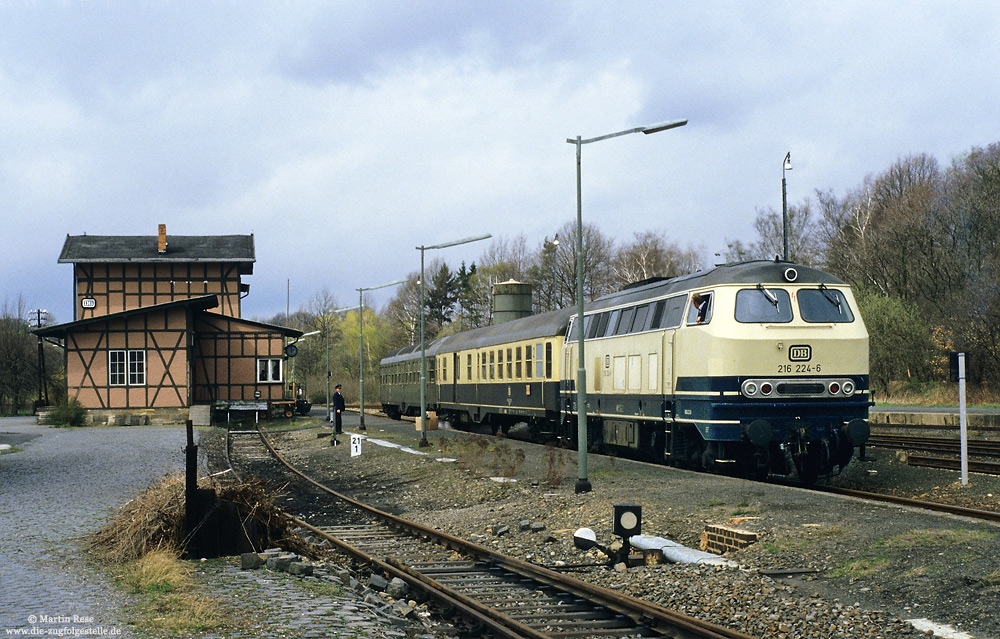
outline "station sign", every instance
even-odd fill
[[[87,309],[92,309],[96,307],[97,303],[96,299],[91,297],[86,297],[81,300],[81,304],[82,308]]]

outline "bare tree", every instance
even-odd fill
[[[773,259],[784,255],[784,223],[782,213],[770,208],[757,210],[754,225],[757,235],[757,240],[747,245],[739,240],[729,242],[724,258],[728,262],[738,262],[757,259]],[[808,199],[798,205],[792,204],[788,205],[789,235],[789,261],[812,266],[819,264],[822,252],[817,229],[811,219],[811,207]]]
[[[633,241],[618,248],[613,263],[615,283],[620,288],[632,283],[656,277],[670,278],[696,271],[701,267],[701,259],[693,248],[682,249],[675,243],[669,242],[663,232],[645,231],[635,233]]]

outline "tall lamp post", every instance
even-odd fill
[[[363,292],[398,285],[406,282],[405,278],[391,282],[371,287],[366,287],[358,288],[359,296],[359,394],[360,407],[359,416],[360,419],[359,430],[366,431],[364,417],[364,349],[363,316],[364,311]]]
[[[359,308],[355,306],[336,309],[324,315],[324,329],[326,345],[326,397],[327,417],[326,421],[331,424],[334,420],[333,417],[331,399],[331,377],[330,354],[330,335],[329,316],[336,313],[347,312]]]
[[[575,493],[588,492],[592,490],[587,471],[587,426],[586,377],[584,351],[584,283],[583,248],[582,197],[581,157],[582,145],[633,133],[650,134],[686,125],[687,119],[680,119],[663,122],[648,126],[634,128],[588,139],[582,139],[580,135],[573,139],[567,139],[568,144],[576,144],[577,193],[577,243],[576,250],[577,272],[577,317],[575,322],[578,341],[577,397],[578,477],[575,487]]]
[[[556,294],[557,290],[556,283],[556,264],[557,252],[559,244],[559,236],[556,232],[551,244],[553,248],[552,263],[552,291],[551,295],[552,299],[552,306],[551,310],[556,310],[558,307],[556,299]]]
[[[783,233],[783,257],[784,261],[789,261],[789,221],[787,209],[787,202],[786,179],[785,174],[787,170],[792,170],[792,166],[790,160],[790,150],[786,155],[783,162],[782,179],[782,211]]]
[[[490,238],[492,234],[483,234],[455,241],[429,246],[419,246],[415,248],[421,252],[420,293],[419,324],[419,331],[421,351],[420,400],[421,408],[420,413],[421,433],[420,448],[429,446],[426,436],[427,411],[426,402],[426,375],[425,320],[425,283],[424,266],[426,250],[435,250],[465,244]]]

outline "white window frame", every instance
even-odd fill
[[[257,358],[257,383],[281,383],[283,380],[283,358],[278,357],[274,358]],[[262,370],[262,363],[264,367]]]
[[[146,351],[137,349],[110,349],[108,356],[108,373],[109,385],[115,387],[146,386]]]

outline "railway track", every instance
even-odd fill
[[[929,502],[910,498],[837,487],[817,485],[811,485],[804,488],[828,493],[917,508],[930,511],[939,512],[985,521],[1000,523],[1000,512],[989,511],[933,502]]]
[[[335,513],[319,525],[296,518],[296,523],[318,535],[343,552],[391,578],[397,577],[442,609],[459,613],[477,636],[489,636],[501,639],[527,639],[607,637],[671,637],[679,639],[751,639],[749,635],[702,621],[559,573],[401,518],[359,502],[322,484],[285,460],[260,430],[231,432],[226,445],[227,460],[237,477],[249,472],[258,475],[293,474],[295,481],[343,505],[340,509],[324,508],[325,513]]]
[[[903,450],[910,450],[931,453],[955,455],[959,454],[960,442],[957,438],[945,437],[932,437],[901,435],[877,434],[871,434],[866,445]],[[1000,440],[967,440],[968,455],[985,457],[1000,458]]]
[[[954,438],[880,434],[870,436],[868,445],[898,450],[906,452],[905,463],[912,466],[951,470],[959,470],[961,466],[960,456],[960,441]],[[1000,460],[1000,441],[988,440],[967,440],[967,452],[969,456],[990,458]],[[978,460],[970,459],[968,463],[968,471],[985,474],[1000,475],[1000,461]],[[920,451],[916,455],[912,451]]]

